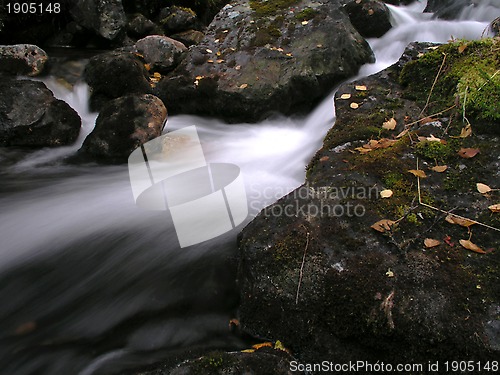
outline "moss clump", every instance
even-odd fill
[[[266,16],[273,15],[277,13],[281,10],[288,8],[296,3],[300,0],[250,0],[250,7],[255,11],[256,15],[261,17]]]
[[[421,157],[430,160],[438,160],[442,161],[453,155],[453,149],[447,144],[443,144],[437,141],[425,141],[417,144],[416,149],[416,154]]]
[[[270,44],[276,41],[276,39],[280,38],[282,34],[279,28],[273,25],[270,25],[266,27],[262,27],[256,31],[254,40],[253,41],[253,45],[258,46],[263,46],[267,44]]]
[[[422,106],[426,102],[436,77],[438,78],[429,99],[429,111],[436,112],[454,105],[457,98],[459,99],[458,107],[461,108],[465,105],[466,114],[470,120],[476,119],[490,121],[500,121],[500,58],[498,52],[500,45],[500,38],[489,38],[477,41],[460,41],[443,45],[437,49],[426,53],[420,58],[405,65],[400,75],[400,83],[406,86],[405,97],[418,101]]]
[[[298,21],[307,21],[313,19],[318,13],[318,11],[314,9],[310,8],[306,8],[296,14],[295,17]]]

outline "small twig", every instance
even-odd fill
[[[466,121],[469,126],[471,125],[469,121],[466,116],[466,106],[468,87],[469,89],[468,85],[465,90],[463,106],[462,111],[462,116],[464,121]]]
[[[437,211],[460,219],[469,221],[475,224],[500,232],[500,229],[477,221],[475,220],[464,217],[438,208],[422,202],[421,196],[420,181],[420,177],[417,176],[417,181],[418,197],[419,203],[423,206]],[[417,171],[418,169],[418,159],[417,157]]]
[[[432,117],[437,116],[449,111],[457,106],[456,105],[455,103],[454,105],[441,111],[430,115],[425,117]],[[420,123],[423,119],[424,118],[420,118],[420,119],[410,123],[406,125],[406,128],[408,128],[416,124]],[[420,114],[419,117],[421,116]]]
[[[444,66],[446,59],[447,55],[444,53],[443,52],[444,57],[440,67],[432,85],[425,105],[420,114],[420,116],[424,113],[428,106],[430,101],[430,99],[436,84],[439,78],[441,72]]]
[[[302,262],[299,274],[299,278],[296,295],[296,301],[295,299],[296,304],[298,304],[300,288],[303,276],[303,270],[305,262],[306,255],[309,244],[309,238],[310,234],[311,233],[307,232],[306,239],[306,244],[304,250]]]

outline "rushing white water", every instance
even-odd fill
[[[134,204],[126,166],[69,166],[59,163],[62,158],[75,152],[92,129],[96,116],[87,109],[88,95],[86,85],[80,84],[70,91],[48,79],[47,84],[58,97],[68,102],[82,116],[83,128],[76,145],[55,149],[45,149],[30,153],[1,150],[0,223],[0,298],[6,302],[0,313],[0,366],[6,373],[19,375],[42,374],[72,374],[91,375],[152,361],[180,348],[201,345],[236,348],[240,342],[227,333],[227,320],[236,302],[234,283],[234,263],[225,260],[234,255],[236,230],[206,243],[180,250],[168,213],[142,211]],[[215,120],[191,116],[174,116],[169,119],[165,132],[196,124],[208,162],[229,162],[239,166],[245,179],[252,214],[302,183],[306,165],[336,118],[331,94],[306,118],[273,118],[256,125],[242,124],[226,125]],[[406,7],[390,6],[394,28],[381,38],[368,40],[376,55],[376,63],[363,66],[358,77],[377,72],[397,61],[407,44],[413,41],[445,42],[452,38],[478,39],[484,34],[489,22],[500,13],[497,1],[486,1],[483,5],[466,9],[458,21],[442,21],[422,12],[425,0]],[[29,321],[36,327],[31,335],[18,337],[12,333]]]

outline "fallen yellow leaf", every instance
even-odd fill
[[[256,349],[257,350],[263,347],[271,347],[272,349],[273,345],[271,342],[262,342],[264,343],[260,343],[253,345],[252,344],[252,348]]]
[[[441,244],[441,241],[435,239],[427,238],[424,240],[424,244],[426,248],[430,248],[435,247]]]
[[[459,243],[465,248],[474,252],[482,254],[486,254],[486,252],[478,246],[470,241],[471,240],[462,240],[464,239],[460,240],[459,239]]]
[[[450,214],[448,215],[447,215],[445,219],[448,223],[455,224],[465,227],[467,227],[467,228],[475,224],[475,222],[471,220],[464,218],[458,217]]]
[[[484,194],[492,191],[492,190],[488,185],[481,183],[477,183],[476,186],[477,186],[477,190],[482,194]]]
[[[392,278],[395,276],[393,271],[389,268],[387,272],[386,273],[387,277]]]
[[[239,87],[240,89],[244,89],[249,86],[248,85],[248,84],[244,83],[245,84],[241,84]]]
[[[458,47],[458,51],[460,54],[464,52],[467,47],[467,44],[463,44]]]
[[[345,99],[343,100],[351,98],[351,94],[347,93],[343,94],[340,96],[340,99]]]
[[[380,193],[381,198],[389,198],[393,195],[393,191],[389,189],[385,189],[387,190],[382,190]]]
[[[472,133],[472,128],[469,124],[461,130],[461,134],[458,136],[461,138],[465,138],[471,135]]]
[[[382,127],[385,129],[390,130],[394,130],[396,127],[397,123],[395,119],[393,118],[391,118],[391,119],[383,123]]]
[[[407,171],[411,173],[415,176],[421,178],[426,178],[427,176],[423,170],[409,170]]]
[[[361,91],[366,91],[367,89],[368,88],[364,85],[356,85],[355,88],[356,90]]]
[[[435,172],[441,173],[445,172],[448,168],[447,164],[442,166],[435,166],[431,168],[430,169]]]
[[[359,105],[357,103],[353,102],[350,104],[350,108],[354,109],[358,109],[359,107]]]
[[[496,213],[500,212],[500,204],[494,204],[496,205],[492,205],[488,207],[492,212]]]
[[[242,353],[254,353],[255,351],[255,349],[244,349],[246,350],[241,350]]]

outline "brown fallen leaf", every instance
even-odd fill
[[[462,240],[459,240],[460,245],[461,245],[465,248],[474,252],[482,254],[486,254],[486,252],[478,246],[470,241],[471,240],[466,240],[460,239]]]
[[[240,89],[244,89],[248,87],[248,84],[244,83],[245,84],[241,84],[239,87]]]
[[[242,352],[240,353],[254,353],[255,351],[255,349],[245,349],[240,351]]]
[[[467,124],[464,128],[462,128],[460,135],[459,134],[458,138],[466,138],[472,135],[472,129],[471,125]]]
[[[492,205],[488,207],[492,212],[496,213],[500,212],[500,204],[494,204],[496,205]]]
[[[365,154],[370,152],[374,150],[370,148],[361,147],[358,147],[354,149],[362,154]]]
[[[32,332],[36,329],[37,325],[35,321],[29,321],[18,326],[15,331],[14,330],[15,335],[24,335]]]
[[[387,219],[383,219],[373,224],[371,227],[372,228],[377,231],[383,233],[391,230],[391,228],[395,223],[394,221]]]
[[[426,238],[424,241],[424,244],[426,248],[432,248],[437,246],[441,244],[441,241],[434,239],[430,238]]]
[[[426,178],[427,176],[423,170],[409,170],[407,171],[411,173],[415,176],[421,178]]]
[[[458,151],[458,155],[463,158],[472,158],[477,155],[480,151],[479,149],[475,148],[462,148]]]
[[[446,165],[441,166],[437,165],[438,166],[431,167],[430,169],[435,172],[441,173],[445,172],[448,168],[448,166]]]
[[[488,185],[481,183],[477,183],[476,186],[478,191],[482,194],[484,194],[492,191],[492,190]]]
[[[347,93],[343,94],[340,96],[340,99],[347,100],[345,99],[349,99],[351,98],[351,94]]]
[[[467,48],[467,44],[463,44],[458,47],[458,51],[461,55]]]
[[[325,162],[329,160],[329,156],[324,156],[320,158],[319,161],[321,162]]]
[[[358,109],[359,107],[359,105],[357,103],[353,102],[350,104],[350,108],[354,109]]]
[[[252,345],[252,349],[253,348],[257,350],[263,347],[271,347],[272,349],[273,345],[272,342],[262,342],[264,343],[260,343]]]
[[[392,118],[387,121],[383,123],[382,128],[383,128],[387,130],[394,130],[396,127],[397,123],[395,119],[393,118]]]
[[[475,224],[475,222],[471,220],[464,218],[458,217],[450,214],[446,216],[445,221],[447,221],[449,223],[459,225],[467,228]]]

